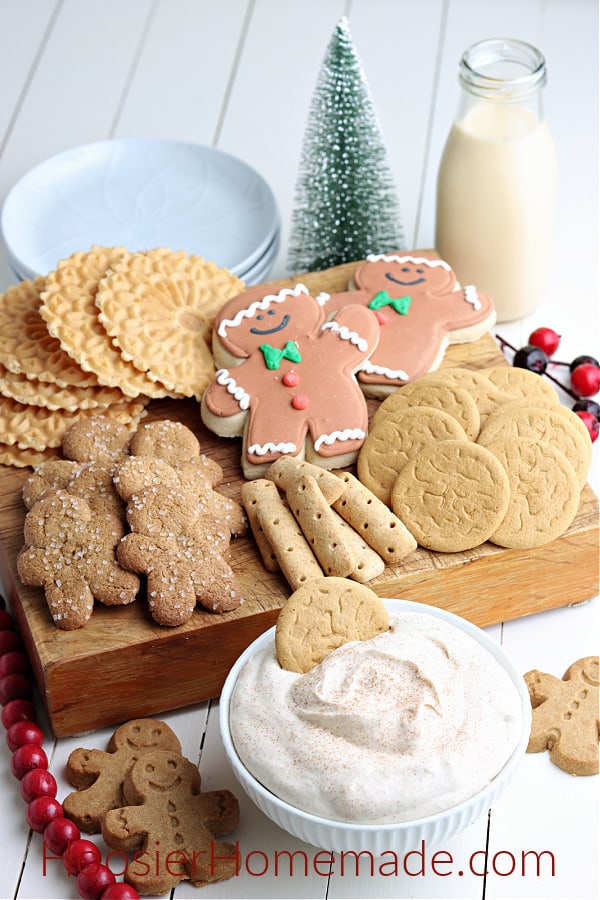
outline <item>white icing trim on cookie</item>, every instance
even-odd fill
[[[277,444],[272,442],[268,442],[264,445],[256,444],[250,445],[247,449],[247,453],[258,456],[263,456],[270,452],[293,453],[297,451],[296,445],[290,442],[289,443],[281,442]]]
[[[225,386],[227,391],[237,400],[242,410],[248,409],[250,398],[249,394],[240,386],[238,386],[234,378],[230,376],[228,369],[221,369],[216,372],[216,380],[220,385]]]
[[[399,379],[407,381],[410,380],[410,376],[403,370],[394,370],[384,366],[371,364],[370,362],[366,361],[360,368],[360,370],[368,374],[382,375],[390,379]]]
[[[477,289],[475,285],[468,285],[464,287],[464,297],[465,301],[471,304],[474,308],[477,311],[481,310],[482,306],[480,301],[478,295]]]
[[[314,298],[320,306],[324,306],[327,303],[331,296],[328,292],[321,292]]]
[[[342,441],[362,439],[366,438],[366,432],[359,428],[353,429],[348,428],[342,431],[335,431],[329,434],[324,434],[319,436],[314,443],[315,452],[319,452],[320,447],[324,444],[329,446],[337,441]]]
[[[448,271],[452,270],[450,265],[441,259],[432,259],[420,257],[392,255],[379,255],[371,254],[366,257],[367,262],[375,262],[380,261],[389,262],[404,263],[423,264],[432,267],[441,267]]]
[[[301,294],[310,295],[308,290],[303,284],[299,284],[293,289],[284,288],[277,294],[270,294],[265,296],[260,300],[251,303],[249,307],[241,310],[235,315],[233,319],[224,319],[220,324],[217,332],[220,337],[225,337],[227,329],[237,327],[246,318],[253,318],[257,311],[267,309],[270,304],[276,302],[283,302],[288,296],[297,296]]]
[[[360,337],[356,331],[351,331],[346,326],[342,325],[335,321],[326,322],[322,327],[322,331],[328,329],[337,334],[341,340],[347,340],[358,348],[362,352],[366,352],[369,346],[367,340]]]

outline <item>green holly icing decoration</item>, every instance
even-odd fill
[[[270,370],[277,370],[282,360],[287,359],[295,363],[302,362],[301,356],[297,346],[293,341],[287,341],[283,349],[276,348],[269,344],[260,344],[259,349],[263,355],[266,367]]]
[[[380,290],[373,298],[368,305],[371,310],[377,310],[385,306],[391,306],[399,315],[407,315],[411,302],[411,298],[407,295],[399,298],[392,298],[386,290]]]

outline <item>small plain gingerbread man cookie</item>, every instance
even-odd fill
[[[599,749],[598,745],[600,730],[599,699],[599,658],[595,655],[575,661],[561,679],[534,669],[524,676],[529,691],[532,707],[532,726],[528,752],[540,752],[548,749],[553,763],[573,775],[591,775],[599,773]]]
[[[354,373],[368,358],[377,344],[380,329],[374,314],[356,300],[327,321],[321,300],[312,298],[303,284],[291,289],[284,288],[275,294],[265,294],[263,287],[251,288],[226,303],[215,321],[213,336],[213,353],[220,368],[214,381],[203,395],[201,411],[203,422],[214,432],[222,436],[243,436],[242,468],[246,479],[260,477],[271,462],[283,455],[305,458],[325,468],[341,467],[353,463],[366,436],[368,419],[366,403]]]
[[[69,756],[67,763],[67,776],[71,785],[78,788],[64,799],[63,806],[66,815],[83,831],[91,834],[100,833],[102,820],[109,810],[122,806],[124,802],[123,783],[126,775],[136,761],[148,754],[153,754],[157,749],[181,752],[179,740],[166,723],[150,718],[127,721],[113,733],[106,751],[77,748]]]
[[[445,261],[423,255],[391,255],[371,255],[354,273],[353,284],[357,289],[357,299],[353,300],[351,295],[333,295],[325,307],[328,315],[340,309],[340,297],[348,303],[362,303],[374,312],[380,324],[380,338],[374,353],[362,366],[356,377],[367,396],[384,397],[399,387],[425,373],[438,368],[449,343],[459,343],[478,339],[495,323],[495,313],[492,300],[473,286],[458,289],[455,273]]]
[[[215,841],[213,837],[228,834],[236,828],[239,821],[239,808],[236,798],[227,790],[201,792],[200,776],[197,767],[180,754],[167,751],[157,751],[151,755],[139,759],[128,772],[124,784],[124,796],[128,805],[108,812],[102,823],[102,834],[107,844],[114,849],[128,852],[135,851],[135,855],[125,874],[125,880],[142,895],[166,893],[184,879],[189,879],[194,886],[227,879],[237,874],[237,850],[233,844]],[[157,848],[160,848],[160,865],[155,864]]]

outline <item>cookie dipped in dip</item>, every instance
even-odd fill
[[[305,675],[281,667],[273,644],[267,644],[249,657],[239,672],[230,701],[229,726],[233,743],[242,763],[262,785],[289,804],[314,815],[343,822],[367,824],[399,823],[430,816],[459,804],[485,788],[502,769],[519,744],[523,730],[522,700],[508,672],[480,642],[447,619],[412,610],[392,615],[389,629],[368,640],[351,641],[331,651]]]

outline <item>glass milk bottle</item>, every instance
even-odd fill
[[[555,219],[557,168],[554,144],[542,110],[542,90],[546,81],[545,57],[534,47],[518,40],[492,39],[475,44],[465,52],[460,62],[459,79],[461,90],[457,112],[447,139],[438,174],[436,221],[436,250],[453,267],[461,284],[474,284],[494,300],[498,321],[508,321],[527,316],[536,307],[546,287],[553,250]]]

